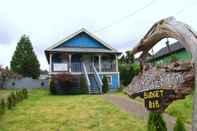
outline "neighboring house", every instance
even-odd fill
[[[169,47],[171,48],[170,49],[169,51],[168,47],[166,47],[162,48],[156,53],[152,56],[151,56],[152,58],[147,61],[154,62],[157,64],[166,64],[170,63],[172,59],[177,59],[179,61],[186,61],[190,59],[191,59],[191,54],[187,52],[185,48],[178,42],[177,42],[173,44],[172,43]]]
[[[118,57],[121,53],[92,34],[85,29],[81,29],[55,44],[45,50],[45,52],[49,65],[49,74],[51,77],[60,74],[65,74],[68,79],[70,78],[73,84],[68,84],[68,87],[63,86],[59,87],[66,93],[71,92],[72,88],[79,88],[79,80],[81,73],[85,77],[88,90],[90,94],[95,92],[102,93],[102,78],[104,75],[107,77],[111,90],[115,90],[120,86],[118,67]]]

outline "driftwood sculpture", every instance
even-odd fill
[[[197,75],[197,34],[191,27],[186,24],[176,20],[174,17],[168,17],[170,18],[163,19],[155,23],[147,33],[140,41],[137,45],[132,51],[133,55],[139,52],[142,52],[139,58],[141,65],[141,71],[138,76],[136,76],[128,87],[125,91],[129,96],[134,97],[136,94],[153,87],[156,88],[157,84],[162,88],[169,88],[174,89],[175,95],[171,97],[166,101],[170,101],[183,98],[191,92],[193,86],[194,80],[194,76]],[[192,56],[192,60],[191,63],[173,63],[170,65],[158,68],[148,67],[144,64],[145,58],[151,48],[158,42],[165,38],[173,38],[179,41]],[[194,102],[193,111],[193,119],[192,130],[197,131],[197,90],[195,90]],[[197,85],[197,77],[195,77],[195,88]],[[147,76],[151,77],[150,79],[146,80]],[[150,85],[153,83],[156,85],[154,86]],[[155,81],[159,81],[158,83]]]

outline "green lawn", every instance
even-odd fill
[[[192,103],[193,95],[190,95],[188,96],[184,99],[183,100],[179,100],[175,101],[170,105],[169,106],[166,110],[166,112],[173,116],[178,117],[176,116],[180,116],[182,117],[184,122],[191,123],[192,121],[192,105],[193,107]]]
[[[146,125],[145,121],[137,118],[126,113],[120,111],[117,107],[106,101],[100,96],[77,95],[73,96],[52,96],[47,94],[49,93],[45,90],[34,90],[30,92],[30,97],[22,102],[18,104],[16,108],[10,111],[7,111],[1,120],[0,125],[0,131],[132,131],[145,131]]]
[[[7,97],[13,90],[10,90],[0,89],[0,99],[3,99],[1,98],[6,99]]]
[[[184,122],[191,124],[192,120],[192,105],[193,107],[192,103],[193,95],[191,95],[193,94],[189,95],[184,99],[181,100],[177,100],[170,104],[168,108],[164,111],[169,114],[170,114],[170,115],[175,117],[179,116],[182,117]],[[109,94],[114,95],[126,97],[130,98],[127,95],[122,92],[113,92],[115,93],[111,93]],[[133,100],[140,104],[144,104],[144,100],[142,98],[138,97],[134,98],[136,99],[130,99]]]

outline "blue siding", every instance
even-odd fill
[[[110,86],[109,84],[110,87],[110,90],[115,90],[119,88],[119,81],[118,76],[119,78],[118,74],[107,74],[104,76],[111,76],[112,77],[112,81]],[[105,75],[101,75],[101,79],[102,77],[103,76]]]
[[[111,88],[113,89],[117,89],[118,87],[118,74],[113,74],[112,77],[112,84]]]
[[[106,50],[106,47],[104,46],[96,40],[91,37],[87,34],[86,33],[82,33],[78,35],[71,39],[67,41],[66,41],[59,46],[55,48],[69,47],[73,47],[76,48],[74,47],[78,48],[76,47],[84,48],[82,47],[87,48],[105,48]]]

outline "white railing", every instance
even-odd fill
[[[83,70],[86,80],[86,81],[88,88],[89,94],[90,92],[90,87],[91,85],[88,75],[85,64],[83,62],[82,64]]]
[[[98,72],[95,67],[93,63],[92,65],[93,71],[94,71],[96,80],[100,89],[100,93],[102,94],[102,89],[103,83]]]
[[[71,65],[71,71],[74,72],[81,72],[82,71],[81,68],[81,63],[77,62],[72,62]]]

